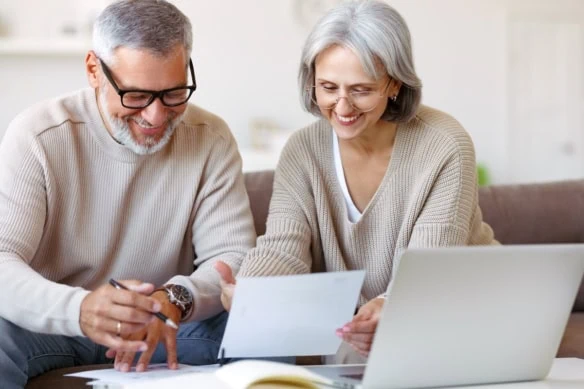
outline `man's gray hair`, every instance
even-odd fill
[[[119,0],[106,7],[97,18],[93,30],[93,48],[96,54],[105,62],[110,64],[114,63],[114,53],[117,48],[124,47],[140,50],[147,50],[156,55],[163,56],[167,55],[175,48],[177,44],[181,44],[185,49],[188,64],[192,49],[192,27],[188,17],[181,12],[175,5],[163,0]]]
[[[387,4],[375,0],[345,2],[334,8],[319,20],[309,35],[303,48],[298,78],[302,103],[305,110],[318,116],[321,115],[319,108],[311,99],[315,77],[315,61],[318,55],[331,46],[338,45],[351,49],[359,58],[367,74],[376,79],[380,79],[385,76],[385,71],[393,79],[402,83],[401,89],[395,102],[389,98],[387,108],[382,117],[385,121],[406,122],[415,116],[421,100],[421,92],[422,84],[415,71],[413,60],[410,32],[404,20],[398,12]],[[379,72],[379,64],[383,64],[384,72]]]

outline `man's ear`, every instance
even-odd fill
[[[86,71],[87,76],[89,84],[92,88],[96,89],[99,87],[100,83],[98,75],[100,66],[99,65],[99,61],[94,51],[90,50],[87,54],[85,59]]]

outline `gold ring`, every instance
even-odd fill
[[[121,323],[119,320],[117,323],[116,329],[117,327],[117,336],[119,337],[121,334]]]

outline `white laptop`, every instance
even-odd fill
[[[362,382],[363,388],[419,388],[536,380],[546,378],[556,354],[584,273],[584,244],[562,245],[484,246],[431,249],[409,249],[403,255],[393,281],[390,286],[367,365],[363,374],[363,366],[312,367],[317,373],[347,382]]]

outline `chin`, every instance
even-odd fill
[[[335,123],[332,127],[335,133],[339,139],[344,140],[351,140],[360,136],[363,132],[363,128],[360,126],[352,126],[348,127],[339,125]]]
[[[111,120],[112,127],[114,131],[114,137],[119,143],[124,145],[138,155],[146,155],[153,154],[161,150],[169,143],[176,128],[182,119],[183,115],[179,115],[169,121],[161,134],[157,134],[153,136],[148,136],[144,135],[138,130],[132,128],[132,118],[118,119]]]
[[[134,137],[135,136],[130,135],[130,139],[128,139],[124,142],[120,142],[130,149],[135,153],[139,155],[146,155],[153,154],[159,151],[165,147],[169,142],[174,132],[174,128],[169,125],[164,131],[161,137],[143,137],[139,143]]]

